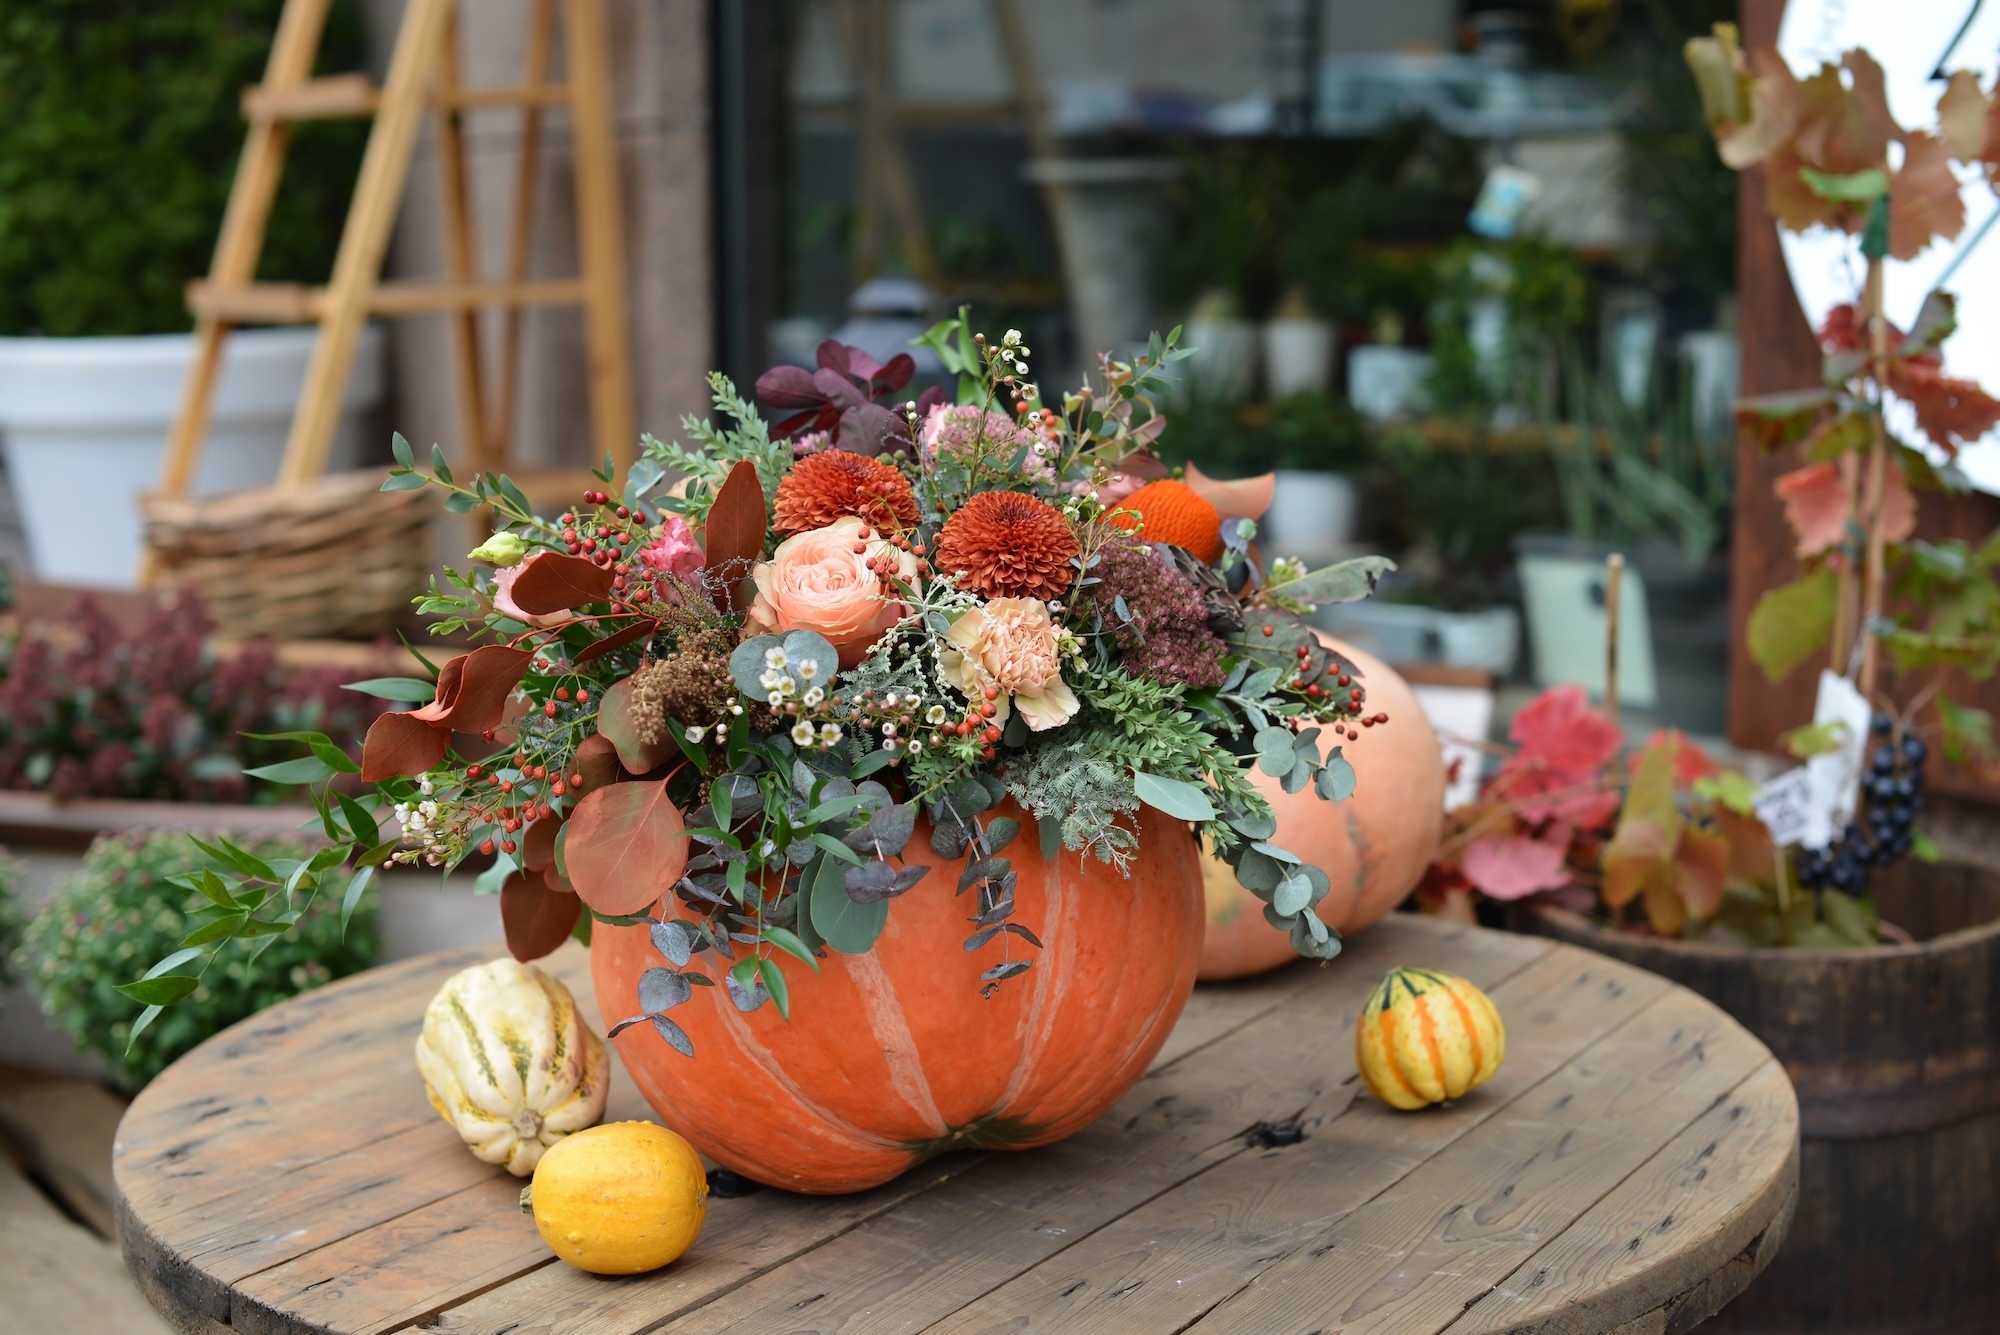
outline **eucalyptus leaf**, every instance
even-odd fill
[[[666,1011],[688,1000],[691,994],[691,987],[681,975],[668,968],[651,968],[644,971],[639,979],[638,992],[641,1009],[650,1014]]]
[[[1193,822],[1209,821],[1215,818],[1216,812],[1206,790],[1194,784],[1153,775],[1139,770],[1133,770],[1134,792],[1139,800],[1177,819]]]
[[[685,1057],[692,1059],[694,1055],[694,1049],[690,1038],[678,1024],[663,1014],[647,1017],[660,1037]],[[753,1005],[743,1009],[754,1009]]]
[[[693,930],[679,919],[651,924],[649,931],[653,946],[677,968],[684,968],[691,958],[696,940]]]
[[[813,928],[830,949],[845,954],[861,954],[870,949],[886,924],[888,905],[886,897],[869,904],[857,903],[848,893],[845,882],[845,865],[828,856],[820,864],[810,889],[808,906]]]

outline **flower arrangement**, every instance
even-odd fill
[[[1309,573],[1292,561],[1259,562],[1229,486],[1170,478],[1149,447],[1166,426],[1150,393],[1185,352],[1172,332],[1129,364],[1103,358],[1100,384],[1049,397],[1031,380],[1020,334],[987,340],[960,315],[926,334],[958,386],[886,405],[914,374],[907,354],[884,364],[829,340],[815,369],[780,367],[758,380],[757,398],[789,414],[772,427],[722,376],[711,377],[718,422],[685,421],[694,447],[646,439],[643,457],[615,490],[608,464],[577,506],[544,520],[505,477],[458,483],[435,447],[427,476],[401,438],[388,488],[444,486],[451,510],[491,509],[495,532],[421,602],[443,631],[470,631],[484,643],[424,678],[362,684],[415,707],[374,720],[357,770],[371,793],[322,797],[320,810],[335,845],[290,877],[223,842],[216,936],[269,931],[294,901],[343,884],[351,897],[379,865],[454,866],[475,853],[492,857],[510,948],[530,960],[597,923],[648,924],[663,961],[641,982],[642,1017],[683,1053],[693,1046],[667,1013],[697,986],[721,984],[739,1009],[790,1008],[784,970],[871,949],[900,895],[965,894],[968,951],[988,953],[980,984],[989,993],[1034,966],[1037,925],[1016,920],[1007,845],[1021,836],[1098,861],[1114,876],[1132,865],[1142,804],[1193,826],[1306,956],[1330,959],[1340,946],[1310,909],[1329,889],[1326,875],[1272,842],[1277,826],[1247,767],[1339,801],[1357,782],[1339,743],[1376,724],[1357,667],[1321,645],[1300,618],[1316,604],[1365,596],[1389,562],[1368,557]],[[127,993],[159,1006],[192,988],[211,947],[191,936],[188,948]],[[328,779],[352,766],[332,741],[305,739]],[[931,830],[927,850],[911,848],[921,813]]]

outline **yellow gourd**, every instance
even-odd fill
[[[566,986],[534,967],[506,957],[461,971],[446,982],[427,1008],[415,1055],[431,1103],[482,1161],[500,1165],[516,1176],[528,1176],[549,1146],[598,1122],[604,1110],[610,1079],[609,1059],[603,1043],[584,1023]]]
[[[648,1122],[623,1122],[597,1126],[567,1138],[543,1155],[530,1187],[522,1192],[522,1209],[531,1211],[543,1240],[561,1259],[581,1269],[597,1274],[636,1274],[662,1267],[685,1253],[698,1237],[704,1222],[707,1185],[700,1159],[690,1144],[675,1132]]]
[[[1488,1080],[1500,1066],[1505,1050],[1505,1027],[1487,995],[1465,979],[1439,970],[1400,967],[1388,973],[1369,996],[1356,1027],[1356,1057],[1360,1073],[1369,1090],[1381,1101],[1400,1110],[1413,1110],[1455,1099]]]

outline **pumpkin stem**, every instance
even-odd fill
[[[522,1188],[519,1195],[519,1211],[524,1214],[532,1214],[533,1210],[532,1201],[532,1182]]]

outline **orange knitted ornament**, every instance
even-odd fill
[[[906,529],[915,526],[919,512],[911,484],[897,467],[844,450],[828,450],[800,457],[779,483],[775,500],[773,529],[782,537],[827,527],[843,517],[854,516],[885,530]]]
[[[1119,503],[1118,509],[1108,516],[1109,522],[1128,532],[1139,531],[1144,540],[1184,547],[1205,564],[1212,564],[1222,556],[1221,515],[1217,508],[1181,480],[1162,479],[1146,484]],[[1144,520],[1143,531],[1133,515],[1125,512],[1132,511]]]
[[[1060,597],[1077,577],[1071,562],[1082,552],[1067,520],[1059,510],[1028,494],[1008,491],[990,491],[976,494],[944,524],[937,545],[937,568],[955,578],[958,586],[988,598],[1027,597],[1050,600]]]

